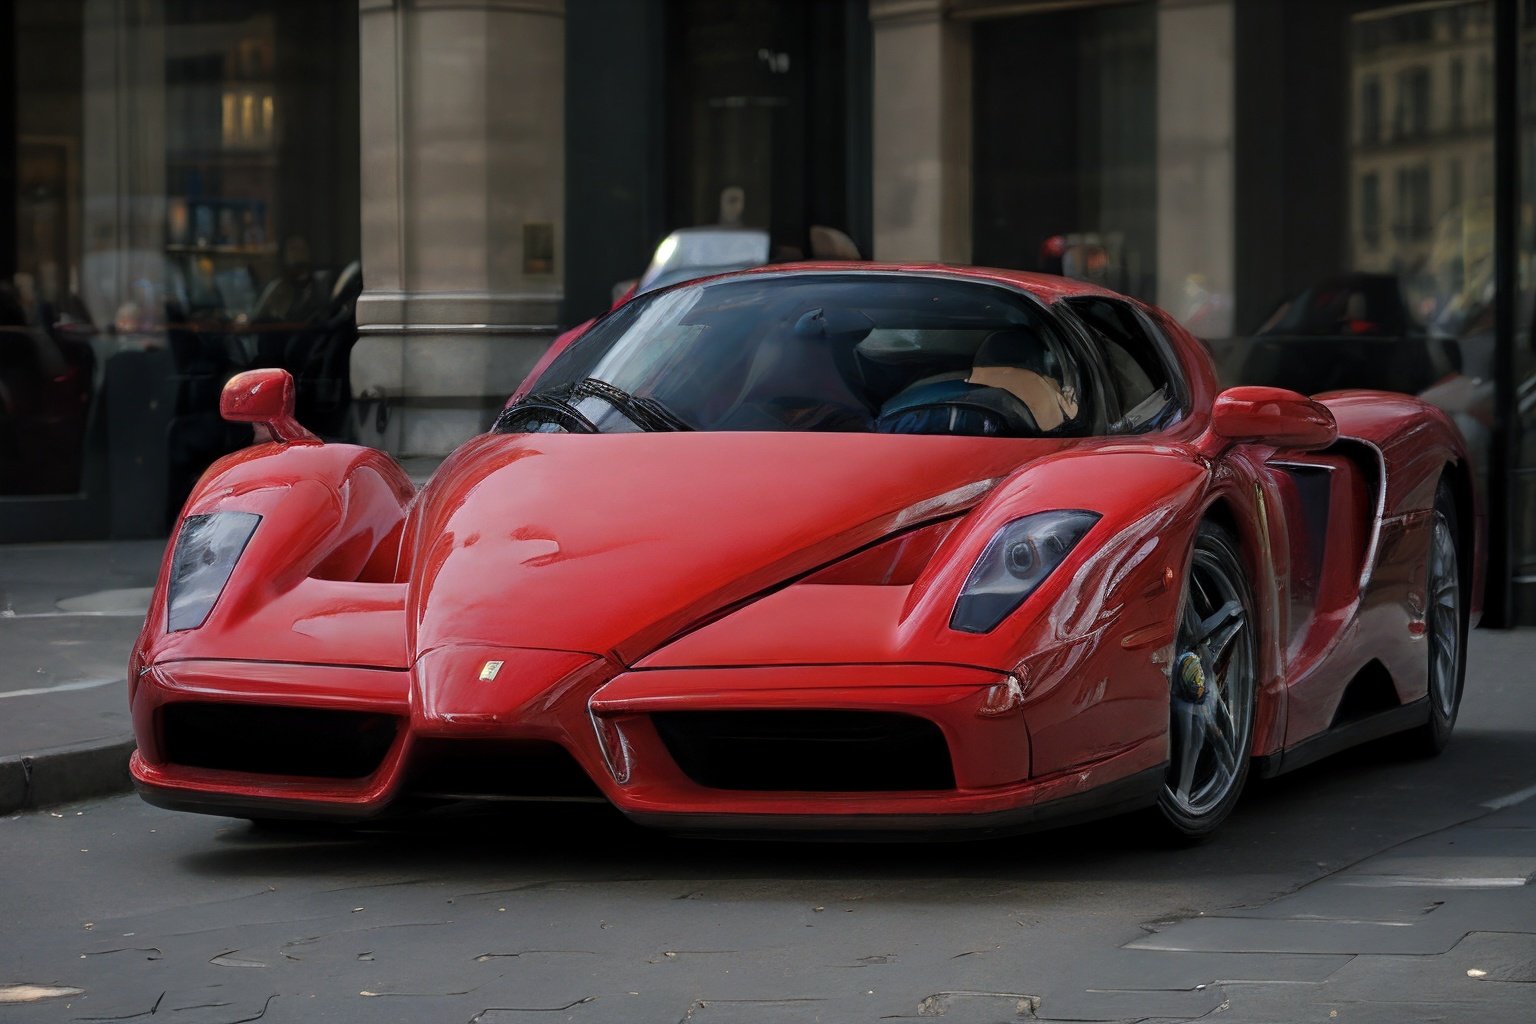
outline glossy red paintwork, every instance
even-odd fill
[[[254,423],[266,433],[263,439],[286,442],[319,440],[295,420],[296,386],[292,377],[286,370],[267,368],[243,372],[232,377],[223,388],[220,399],[220,416],[227,421]]]
[[[1336,421],[1327,408],[1300,395],[1280,388],[1257,386],[1242,386],[1229,389],[1218,396],[1212,410],[1212,425],[1215,434],[1229,441],[1264,443],[1277,447],[1304,450],[1323,448],[1333,443],[1338,437]]]
[[[1390,671],[1403,701],[1424,696],[1425,526],[1441,474],[1465,477],[1466,456],[1447,418],[1410,397],[1354,392],[1305,398],[1248,389],[1217,398],[1217,380],[1201,344],[1151,308],[1174,350],[1191,397],[1189,413],[1161,434],[1052,440],[816,433],[485,434],[465,442],[417,495],[396,463],[371,449],[296,441],[256,445],[213,466],[183,512],[244,511],[264,517],[204,627],[167,634],[165,568],[131,661],[137,780],[151,799],[206,811],[351,817],[383,812],[408,793],[417,746],[456,740],[557,743],[615,806],[648,823],[873,822],[900,815],[934,822],[1031,808],[1155,771],[1167,757],[1169,664],[1193,539],[1202,519],[1216,515],[1236,531],[1255,596],[1260,641],[1255,755],[1274,755],[1327,729],[1347,681],[1374,660]],[[935,723],[951,751],[955,790],[808,793],[711,789],[688,780],[669,755],[649,715],[660,710],[897,710]],[[373,709],[401,720],[400,738],[368,779],[340,780],[213,771],[166,763],[156,730],[166,701]],[[990,634],[957,633],[947,622],[966,576],[997,529],[1026,514],[1064,508],[1093,510],[1102,517],[1030,599]],[[968,276],[1027,291],[1045,303],[1102,289],[1041,275],[953,267],[835,263],[746,273],[894,272]],[[1328,514],[1322,533],[1311,531],[1298,478],[1326,473]],[[1467,488],[1466,546],[1480,575],[1480,519]]]

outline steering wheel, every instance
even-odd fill
[[[1029,407],[1013,393],[1001,388],[972,384],[963,379],[920,381],[899,393],[882,406],[874,425],[877,431],[892,433],[947,434],[1020,437],[1041,436],[1038,424]]]

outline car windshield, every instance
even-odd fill
[[[629,432],[645,430],[874,432],[1029,437],[1088,433],[1092,398],[1082,392],[1086,377],[1056,324],[1036,301],[1002,287],[946,277],[867,273],[757,275],[696,283],[637,298],[602,319],[551,362],[525,396],[505,409],[494,428],[500,432]]]

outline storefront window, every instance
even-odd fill
[[[1226,384],[1267,383],[1310,394],[1341,388],[1377,388],[1418,395],[1445,410],[1466,436],[1479,484],[1486,485],[1495,418],[1494,238],[1494,0],[1352,0],[1348,2],[1008,3],[973,0],[963,10],[977,18],[972,36],[974,259],[979,263],[1049,271],[1095,281],[1158,303],[1209,344]],[[1536,163],[1536,104],[1527,101],[1527,182]],[[1536,457],[1529,459],[1528,507],[1536,509]],[[1536,533],[1525,547],[1536,579]],[[1527,37],[1536,6],[1526,2]]]
[[[246,432],[219,420],[216,401],[224,380],[243,369],[283,365],[298,377],[301,411],[313,428],[332,436],[345,433],[348,353],[355,335],[352,307],[362,282],[358,264],[357,11],[354,4],[299,4],[270,0],[16,0],[10,12],[15,59],[15,238],[0,240],[9,252],[0,294],[0,501],[29,497],[0,507],[6,540],[67,534],[152,535],[165,527],[196,478],[213,459],[246,443]]]
[[[1338,120],[1318,120],[1299,133],[1287,122],[1278,143],[1248,135],[1272,154],[1241,181],[1238,215],[1240,316],[1232,339],[1214,344],[1228,383],[1268,383],[1310,394],[1345,387],[1379,388],[1417,394],[1444,409],[1463,431],[1484,485],[1494,416],[1493,111],[1491,101],[1493,6],[1492,0],[1462,0],[1433,4],[1280,5],[1279,21],[1250,28],[1246,36],[1255,43],[1266,34],[1314,41],[1307,61],[1282,61],[1268,103],[1283,116],[1297,110],[1342,111]]]
[[[827,248],[812,228],[819,225],[849,236],[849,244],[869,253],[852,197],[861,191],[853,182],[848,138],[860,128],[851,122],[849,85],[842,71],[850,46],[851,6],[845,2],[785,2],[781,0],[668,0],[666,8],[670,29],[667,54],[668,140],[668,217],[670,228],[718,224],[766,231],[774,259],[843,258],[850,254]]]
[[[1158,179],[1157,175],[1158,47],[1156,3],[1059,10],[979,20],[971,38],[974,75],[973,254],[978,264],[1065,273],[1147,299],[1156,298]]]
[[[1518,263],[1519,300],[1515,311],[1513,440],[1515,465],[1511,491],[1513,528],[1512,532],[1513,620],[1524,625],[1536,622],[1536,0],[1522,0],[1519,15],[1518,103],[1519,162]]]

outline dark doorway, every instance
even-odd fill
[[[1150,298],[1155,288],[1156,224],[1156,8],[1150,3],[1087,8],[980,21],[974,25],[973,261],[979,264],[1062,273],[1091,278],[1124,292]]]
[[[861,215],[855,184],[861,152],[867,153],[868,118],[852,107],[859,99],[858,78],[848,72],[861,64],[867,77],[860,26],[868,30],[863,3],[751,0],[726,5],[704,0],[674,0],[669,7],[668,130],[670,181],[668,204],[671,228],[731,221],[738,216],[736,198],[726,191],[740,189],[739,223],[769,231],[776,251],[784,257],[807,252],[807,231],[815,223],[850,233],[862,252],[869,252],[867,215]]]

